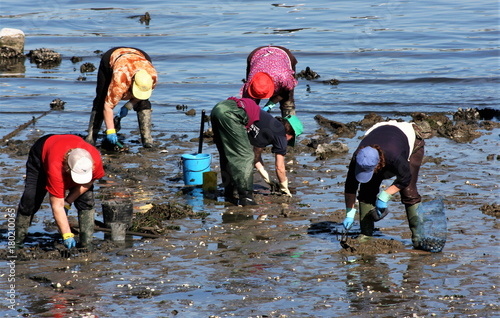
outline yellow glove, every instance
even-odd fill
[[[292,195],[288,187],[288,179],[286,179],[286,180],[280,183],[280,190],[286,195],[290,197],[292,197]]]
[[[64,203],[64,209],[66,213],[67,216],[68,214],[68,213],[71,207],[71,204],[66,201]]]

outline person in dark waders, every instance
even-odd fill
[[[127,116],[129,110],[134,109],[137,113],[142,145],[146,148],[150,148],[154,145],[151,133],[151,115],[152,111],[149,99],[157,82],[157,72],[153,66],[149,55],[140,49],[124,47],[118,47],[108,50],[102,57],[98,71],[96,93],[91,114],[86,141],[94,145],[104,120],[106,128],[106,141],[113,145],[118,144],[117,132],[120,128],[120,120]],[[113,110],[120,100],[129,100],[126,104],[122,106],[118,115],[114,117]]]
[[[297,62],[296,58],[287,48],[280,46],[263,46],[257,48],[251,52],[247,58],[246,81],[239,92],[243,98],[253,98],[258,105],[261,99],[269,99],[265,105],[264,110],[270,111],[276,104],[280,104],[282,119],[289,115],[296,115],[294,97],[294,89],[298,83],[295,77],[295,69]]]
[[[356,194],[359,186],[359,194],[358,198],[359,204],[361,235],[372,236],[375,222],[380,220],[388,214],[387,206],[389,201],[394,194],[400,191],[401,201],[405,207],[407,217],[412,236],[412,241],[415,248],[419,248],[419,235],[417,230],[419,225],[417,209],[421,201],[421,197],[417,189],[418,173],[423,160],[425,143],[419,128],[416,124],[404,122],[389,121],[376,124],[368,130],[352,157],[345,183],[345,193],[346,217],[342,224],[347,230],[352,226],[356,212],[355,206]],[[395,177],[394,183],[385,190],[380,191],[381,181]]]
[[[239,99],[231,96],[229,99],[222,101],[215,105],[211,112],[211,121],[214,134],[214,141],[219,152],[222,181],[224,188],[224,195],[227,201],[243,206],[258,205],[253,197],[253,171],[254,163],[262,175],[266,175],[266,183],[272,183],[262,164],[261,154],[262,150],[254,153],[254,149],[262,148],[273,143],[273,151],[276,156],[277,175],[280,182],[280,189],[283,194],[291,196],[284,166],[284,155],[286,151],[287,141],[295,142],[295,137],[302,133],[302,125],[296,116],[290,116],[286,119],[279,121],[263,110],[251,99],[245,98]],[[238,192],[239,202],[235,196],[235,192]],[[296,127],[297,133],[292,127],[291,122]],[[255,143],[256,148],[251,145]]]
[[[68,221],[67,214],[73,202],[78,211],[80,246],[89,248],[94,231],[94,219],[95,211],[94,207],[93,182],[105,175],[101,158],[99,151],[80,137],[75,135],[45,135],[37,140],[31,148],[26,165],[26,173],[25,188],[18,207],[15,224],[15,248],[22,248],[34,215],[39,209],[48,191],[49,200],[53,215],[65,246],[70,249],[76,246],[76,242]]]

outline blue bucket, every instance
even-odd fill
[[[209,154],[185,154],[180,158],[182,158],[183,168],[183,178],[185,185],[203,185],[203,173],[210,171],[211,155]]]

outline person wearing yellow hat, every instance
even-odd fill
[[[246,79],[245,83],[242,87],[240,93],[243,98],[253,98],[258,105],[262,99],[268,99],[268,102],[264,105],[264,110],[269,111],[278,103],[280,104],[281,113],[283,118],[288,115],[295,115],[294,89],[298,82],[295,77],[295,68],[297,61],[294,55],[287,48],[280,46],[263,46],[257,48],[250,53],[247,59]]]
[[[78,211],[80,245],[84,247],[90,247],[94,230],[94,221],[95,211],[94,207],[93,182],[105,176],[100,154],[98,150],[77,135],[67,135],[46,135],[38,139],[30,149],[26,166],[26,173],[25,188],[18,207],[15,223],[15,242],[16,248],[21,248],[27,235],[29,227],[34,215],[40,208],[48,191],[49,200],[54,218],[63,240],[63,244],[69,249],[77,246],[68,221],[67,215],[73,203]]]
[[[138,48],[122,47],[115,47],[103,54],[98,71],[97,79],[96,96],[93,102],[93,107],[89,123],[88,134],[85,140],[94,145],[104,120],[106,128],[106,141],[114,145],[118,142],[117,132],[120,128],[120,120],[127,116],[129,110],[134,109],[137,113],[142,145],[147,148],[153,147],[153,140],[151,134],[151,104],[149,100],[158,80],[157,72],[154,67],[148,54]],[[120,109],[119,113],[115,118],[113,110],[121,100],[129,101]]]

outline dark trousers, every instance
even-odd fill
[[[415,204],[421,202],[421,197],[418,192],[417,185],[419,170],[423,160],[425,141],[419,138],[416,138],[413,151],[410,157],[410,171],[412,176],[410,184],[404,189],[400,190],[401,202],[407,207]],[[380,186],[385,177],[383,174],[375,174],[369,182],[360,185],[358,201],[374,205],[378,194]]]
[[[102,125],[104,119],[104,115],[103,113],[105,101],[112,78],[113,73],[113,69],[110,65],[110,60],[112,53],[120,47],[116,47],[109,50],[102,56],[98,70],[97,78],[96,95],[93,102],[93,108],[92,110],[96,112],[95,115],[93,126],[94,131],[99,131]],[[134,105],[134,110],[138,111],[146,109],[151,109],[151,104],[148,100],[144,100]],[[145,56],[147,60],[151,62],[151,59],[148,54],[141,50],[136,48],[132,48],[139,51]]]
[[[34,145],[31,147],[26,165],[26,175],[25,188],[18,207],[18,213],[27,216],[33,216],[40,208],[47,193],[46,187],[47,181],[47,175],[43,166],[42,159],[42,153],[43,147],[46,141],[51,135],[45,135],[36,141]],[[89,190],[75,200],[74,204],[79,211],[92,209],[94,205],[93,185]]]

